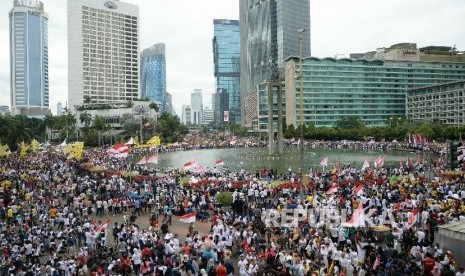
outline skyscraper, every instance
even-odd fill
[[[203,107],[202,90],[200,89],[194,89],[194,91],[191,95],[191,107],[192,121],[191,119],[192,124],[199,125],[203,124]]]
[[[273,68],[277,66],[280,76],[280,80],[284,80],[284,60],[290,56],[299,56],[299,44],[298,29],[304,29],[302,44],[302,53],[303,57],[309,57],[311,53],[310,48],[310,5],[309,0],[240,0],[240,28],[241,50],[241,97],[243,100],[247,94],[257,92],[257,85],[271,79]],[[248,117],[244,114],[245,109],[241,107],[242,118]]]
[[[166,72],[165,49],[165,43],[158,43],[142,51],[141,56],[141,68],[140,72],[141,96],[142,100],[146,98],[153,102],[160,102],[160,112],[166,111],[165,103],[166,91]]]
[[[139,98],[139,11],[138,6],[120,1],[104,0],[68,0],[68,84],[69,106],[71,110],[86,102],[97,103],[125,102]]]
[[[12,115],[21,114],[31,116],[43,116],[51,113],[49,109],[49,90],[48,67],[48,16],[45,12],[43,3],[37,0],[14,0],[13,7],[9,14],[10,22],[10,49],[11,101]]]
[[[239,20],[214,19],[214,23],[213,54],[214,58],[214,73],[216,80],[216,90],[226,90],[229,96],[229,101],[230,123],[240,123],[240,41]]]

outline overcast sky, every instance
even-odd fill
[[[459,50],[465,50],[465,0],[458,0],[311,0],[311,46],[312,56],[325,57],[345,54],[347,58],[349,53],[369,51],[401,42],[414,42],[420,47],[432,45],[456,46]],[[193,89],[202,89],[204,93],[204,105],[211,106],[211,94],[215,89],[213,70],[212,43],[214,18],[231,19],[239,19],[239,0],[125,0],[140,6],[140,50],[157,43],[166,43],[167,81],[167,89],[173,96],[173,103],[179,115],[183,104],[190,104],[190,94]],[[42,0],[49,17],[49,54],[50,108],[55,115],[57,102],[65,103],[67,99],[67,0]],[[13,0],[0,0],[0,60],[4,63],[0,67],[0,105],[10,105],[9,26],[8,13],[12,7]]]

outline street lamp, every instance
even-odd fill
[[[300,182],[301,184],[300,191],[302,199],[300,200],[303,200],[303,182],[304,152],[303,131],[304,122],[303,115],[303,83],[302,62],[302,36],[305,29],[300,29],[298,30],[299,38],[299,55],[300,87]]]

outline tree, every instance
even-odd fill
[[[159,111],[159,107],[158,104],[152,102],[149,104],[149,108],[155,110],[157,112]]]
[[[358,117],[352,116],[347,116],[349,117],[342,118],[336,122],[334,127],[336,128],[343,129],[356,129],[360,128],[363,123],[362,122]]]
[[[432,137],[434,133],[432,127],[426,122],[425,122],[421,124],[417,131],[417,133],[429,139]]]
[[[86,130],[88,130],[89,127],[91,123],[92,119],[92,115],[86,112],[81,113],[79,117],[81,124],[84,124]]]
[[[158,124],[161,125],[161,128],[158,128],[160,134],[163,142],[167,143],[171,143],[179,141],[186,135],[189,131],[186,125],[180,123],[179,117],[171,115],[164,111],[158,120]]]
[[[84,97],[84,103],[88,104],[91,103],[91,97],[87,95],[85,96]]]
[[[130,135],[137,134],[140,128],[140,124],[138,120],[131,114],[129,113],[125,113],[127,114],[123,114],[120,118],[120,122],[122,126],[123,129],[127,131]]]
[[[94,118],[91,128],[97,131],[99,135],[97,136],[99,137],[98,142],[99,147],[101,143],[100,144],[101,138],[100,140],[101,134],[101,133],[109,129],[109,127],[102,116],[96,115]]]
[[[51,115],[46,115],[44,119],[45,126],[50,130],[50,136],[47,138],[51,140],[53,139],[53,132],[55,125],[56,119],[57,118]]]

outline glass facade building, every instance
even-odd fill
[[[165,105],[166,101],[166,70],[165,47],[164,43],[154,44],[152,47],[146,49],[141,52],[140,73],[141,78],[140,82],[141,98],[149,100],[160,104],[160,112],[163,112],[167,109]]]
[[[229,96],[229,101],[230,123],[241,123],[240,114],[241,116],[240,107],[240,37],[239,20],[215,19],[214,23],[213,54],[214,60],[214,73],[216,80],[216,90],[226,91]]]
[[[269,83],[262,83],[258,85],[258,108],[257,112],[258,116],[257,117],[258,121],[257,126],[258,124],[258,129],[254,129],[263,132],[268,130],[268,105],[269,87]],[[273,114],[273,129],[276,133],[278,129],[278,88],[273,86],[273,92],[272,94],[273,98],[272,102]],[[282,113],[284,119],[286,115],[286,110],[285,108],[286,104],[285,91],[285,87],[284,82],[281,82],[282,100]]]
[[[394,61],[337,59],[329,58],[304,58],[303,63],[303,92],[304,124],[331,127],[340,119],[350,116],[356,117],[363,121],[367,126],[383,126],[389,123],[389,117],[401,117],[406,115],[406,97],[408,89],[465,79],[465,63],[451,62]],[[293,57],[287,60],[285,76],[286,92],[286,124],[295,126],[300,124],[300,95],[299,58]]]
[[[11,100],[12,114],[36,115],[31,110],[49,110],[49,86],[48,63],[48,16],[44,11],[44,6],[42,2],[33,0],[15,0],[13,9],[9,12],[10,30],[10,44]]]
[[[241,98],[245,100],[245,96],[251,93],[257,92],[259,84],[270,81],[274,67],[277,66],[281,74],[279,79],[283,81],[284,61],[288,56],[299,56],[299,40],[298,29],[305,29],[302,41],[302,53],[304,57],[309,57],[311,53],[310,48],[310,4],[309,0],[268,0],[264,1],[260,0],[240,0],[241,52]],[[246,109],[242,108],[242,117],[247,119]],[[251,122],[246,123],[243,119],[243,125],[250,126]],[[243,107],[248,104],[242,102]]]

